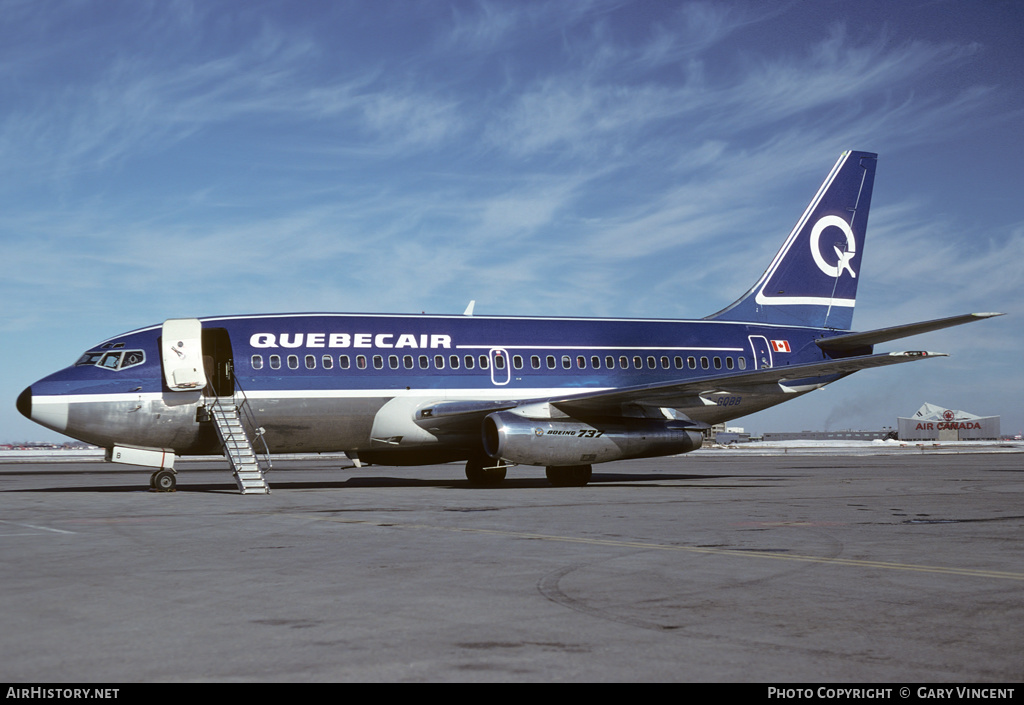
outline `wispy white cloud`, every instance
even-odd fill
[[[938,318],[945,312],[1001,310],[1024,314],[1024,281],[1019,277],[1018,263],[1024,260],[1024,225],[1018,223],[996,232],[981,233],[966,223],[946,222],[936,217],[935,208],[918,202],[875,208],[870,221],[872,239],[865,255],[864,269],[872,274],[872,286],[866,293],[867,300],[876,310],[876,315],[928,316],[933,311]]]

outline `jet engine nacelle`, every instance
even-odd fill
[[[483,423],[483,448],[490,457],[524,465],[553,466],[567,466],[598,463],[631,458],[652,457],[685,453],[700,448],[703,440],[702,434],[679,421],[666,421],[638,418],[593,419],[586,421],[575,419],[529,419],[504,410],[487,415]]]

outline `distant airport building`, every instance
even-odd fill
[[[715,424],[704,433],[707,440],[721,445],[727,445],[731,443],[743,443],[750,442],[751,438],[749,433],[745,432],[744,428],[740,427],[728,427],[724,424]]]
[[[777,432],[764,432],[763,441],[863,441],[884,440],[892,437],[893,433],[890,428],[876,431],[860,430],[825,431]]]
[[[964,411],[948,409],[926,402],[911,418],[898,418],[898,438],[903,441],[933,440],[940,441],[975,440],[998,440],[1000,436],[1000,416],[981,417]]]

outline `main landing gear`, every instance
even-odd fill
[[[162,492],[172,492],[176,490],[176,473],[170,469],[162,469],[151,474],[150,483],[150,487],[151,491]]]
[[[503,461],[496,461],[486,457],[475,457],[467,460],[465,471],[470,484],[477,487],[491,487],[499,485],[505,479],[507,468]],[[546,476],[551,485],[557,487],[582,487],[587,485],[592,477],[592,466],[588,464],[569,466],[546,466]]]
[[[467,462],[465,468],[466,477],[472,486],[483,487],[495,487],[504,481],[507,469],[503,461],[496,461],[490,458],[481,456],[470,458]]]

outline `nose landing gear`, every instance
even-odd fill
[[[150,480],[150,487],[151,491],[160,492],[174,492],[176,489],[176,473],[170,469],[162,469],[152,474]]]

